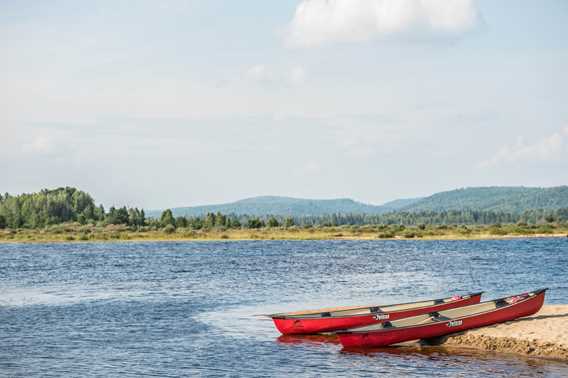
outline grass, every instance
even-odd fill
[[[183,229],[170,227],[158,230],[145,227],[137,229],[113,225],[106,226],[82,225],[71,223],[51,226],[41,229],[28,229],[0,230],[0,242],[81,242],[104,241],[135,241],[230,240],[351,240],[391,239],[426,240],[461,239],[488,239],[518,237],[553,236],[568,236],[568,224],[519,225],[515,224],[481,226],[463,225],[421,226],[377,225],[325,227],[306,227],[246,229],[213,229],[203,230]]]

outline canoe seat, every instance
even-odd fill
[[[446,302],[442,299],[438,299],[434,301],[434,304],[437,305],[445,303]]]
[[[509,305],[509,303],[504,299],[500,299],[496,301],[495,300],[495,304],[497,308],[502,307]]]
[[[369,311],[372,313],[375,313],[380,312],[380,308],[378,307],[370,307]]]
[[[436,321],[436,322],[449,320],[451,318],[444,316],[437,312],[431,312],[433,313],[429,313],[429,316],[432,321]]]
[[[321,314],[322,319],[324,317],[331,317],[331,313],[329,312],[324,312],[322,313]]]

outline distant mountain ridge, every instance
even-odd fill
[[[174,216],[198,216],[211,212],[228,214],[262,216],[269,215],[292,216],[317,216],[329,214],[380,214],[401,211],[409,212],[430,211],[436,212],[455,210],[499,211],[511,213],[520,213],[526,210],[535,209],[551,209],[568,208],[568,185],[550,188],[518,187],[471,187],[436,193],[428,197],[411,199],[400,199],[388,202],[382,205],[367,204],[346,198],[320,200],[273,196],[265,196],[249,198],[225,204],[172,208]],[[155,217],[160,215],[160,210],[148,211],[148,216]]]
[[[314,199],[307,199],[273,196],[261,196],[240,200],[236,202],[214,205],[175,208],[171,209],[175,216],[197,216],[212,212],[216,213],[259,216],[268,215],[293,216],[316,216],[334,213],[355,213],[376,214],[381,212],[381,207],[362,203],[347,198],[318,200]],[[149,216],[155,216],[156,212],[150,211]]]
[[[499,211],[511,213],[520,213],[526,210],[535,209],[549,209],[568,208],[568,185],[548,188],[514,187],[473,187],[453,190],[434,194],[408,206],[402,206],[398,211],[431,211],[468,210]]]

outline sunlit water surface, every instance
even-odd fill
[[[259,376],[368,376],[374,374],[397,377],[429,375],[455,377],[515,376],[520,377],[568,377],[568,363],[462,350],[446,350],[442,348],[388,348],[362,353],[344,352],[336,341],[319,338],[280,337],[270,321],[260,320],[255,314],[340,304],[380,304],[447,296],[456,293],[485,290],[490,297],[549,286],[548,303],[568,303],[568,238],[488,241],[317,241],[295,242],[274,241],[197,243],[37,244],[0,244],[0,376]]]

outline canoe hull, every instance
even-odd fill
[[[344,333],[339,334],[341,344],[346,348],[361,348],[382,347],[390,345],[413,340],[434,338],[458,332],[504,322],[531,315],[539,311],[544,302],[545,293],[543,292],[519,304],[489,312],[452,320],[441,321],[434,324],[429,324],[397,329],[386,329],[379,331]]]
[[[481,293],[471,295],[470,297],[431,306],[399,311],[374,314],[368,314],[352,316],[320,318],[272,318],[277,329],[284,335],[317,334],[317,333],[330,332],[351,328],[381,323],[388,320],[389,321],[400,319],[407,317],[420,315],[436,311],[440,311],[479,303],[481,298]]]

